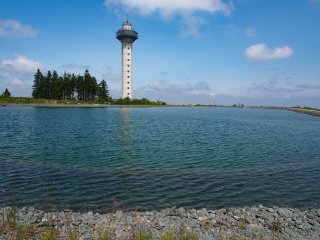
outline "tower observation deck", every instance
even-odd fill
[[[128,97],[132,100],[132,45],[134,41],[138,39],[138,34],[133,28],[131,23],[127,20],[123,24],[120,30],[118,30],[116,34],[116,38],[122,43],[122,98],[124,98]]]

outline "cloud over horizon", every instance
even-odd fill
[[[287,58],[292,56],[294,52],[290,47],[286,46],[273,48],[274,49],[269,48],[266,44],[255,44],[257,45],[252,45],[247,48],[245,52],[246,57],[253,60],[267,60],[280,59]]]
[[[0,71],[1,69],[0,88],[8,88],[14,96],[28,96],[31,94],[26,92],[26,89],[31,90],[33,75],[38,68],[43,68],[43,63],[33,60],[21,55],[17,55],[14,60],[0,60]]]
[[[35,37],[38,35],[39,31],[36,29],[35,29],[30,25],[25,25],[18,21],[11,19],[6,19],[4,20],[0,20],[0,37],[21,37],[25,38],[30,37]]]
[[[13,60],[0,60],[0,69],[9,70],[9,71],[18,72],[29,72],[33,73],[34,72],[39,68],[39,69],[43,67],[42,63],[33,60],[21,55],[17,55],[15,59]]]
[[[202,81],[192,84],[188,83],[184,84],[180,84],[170,83],[166,81],[162,80],[160,81],[153,81],[143,87],[145,89],[143,90],[152,91],[169,92],[174,92],[178,93],[179,92],[188,95],[196,95],[211,96],[215,96],[216,94],[211,88],[211,86],[207,83]]]
[[[142,0],[105,0],[105,6],[119,6],[127,10],[122,11],[126,13],[133,10],[137,12],[143,16],[147,16],[154,13],[159,14],[160,17],[167,20],[172,20],[181,19],[183,27],[180,31],[180,36],[186,37],[191,36],[195,37],[199,35],[199,27],[205,23],[204,19],[195,14],[197,12],[201,12],[205,13],[214,14],[221,11],[225,15],[230,15],[233,9],[232,3],[226,3],[222,0],[199,0],[195,1],[191,0],[150,0],[146,1]]]

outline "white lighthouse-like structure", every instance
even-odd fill
[[[126,21],[127,22],[124,22],[120,30],[116,32],[116,37],[122,44],[122,98],[124,98],[129,97],[130,99],[134,98],[132,96],[132,45],[134,41],[138,39],[138,33],[133,29],[132,24],[128,21],[128,17]]]

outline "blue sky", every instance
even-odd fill
[[[114,36],[127,15],[135,28],[139,33],[139,39],[134,43],[133,62],[133,95],[137,98],[145,97],[177,104],[200,103],[230,104],[291,106],[295,105],[320,107],[320,0],[196,0],[67,0],[2,0],[0,4],[0,91],[7,87],[16,96],[31,96],[34,71],[39,68],[44,72],[55,69],[59,72],[83,73],[87,67],[98,80],[107,79],[112,97],[120,97],[121,81],[121,45]]]

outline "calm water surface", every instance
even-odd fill
[[[303,208],[320,207],[320,118],[309,116],[288,111],[265,109],[181,108],[111,108],[107,109],[93,108],[31,108],[8,107],[0,109],[0,205],[16,204],[20,206],[33,206],[39,208],[70,208],[76,210],[137,209],[160,209],[165,207],[212,208],[263,204],[269,206],[276,205]]]

